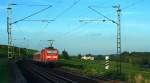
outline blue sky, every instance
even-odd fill
[[[104,19],[103,17],[94,12],[87,7],[90,6],[112,19],[116,21],[116,14],[115,9],[111,7],[118,3],[121,5],[122,13],[121,21],[122,35],[122,51],[150,51],[150,27],[149,29],[150,23],[150,9],[149,0],[31,0],[12,0],[12,3],[21,4],[26,4],[30,5],[33,4],[48,5],[52,5],[52,7],[45,11],[29,18],[27,20],[45,19],[50,20],[54,19],[56,20],[49,23],[43,22],[30,22],[22,21],[17,23],[12,26],[12,33],[13,39],[17,39],[13,43],[18,46],[23,47],[27,47],[40,50],[48,45],[48,42],[45,40],[51,39],[55,40],[54,45],[57,48],[61,51],[65,48],[70,54],[80,54],[78,53],[84,54],[88,53],[97,54],[112,54],[116,53],[116,25],[110,22],[89,22],[85,24],[84,22],[79,22],[79,20],[94,19]],[[38,11],[46,7],[42,6],[33,6],[17,5],[13,6],[13,10],[12,19],[13,22]],[[8,0],[1,0],[0,3],[0,31],[1,31],[0,36],[0,43],[7,44],[6,15],[7,15],[6,10],[8,4]],[[26,39],[25,41],[23,40],[24,36]],[[71,5],[76,4],[73,6]]]

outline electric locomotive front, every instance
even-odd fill
[[[50,48],[46,48],[45,51],[45,59],[47,62],[52,61],[57,61],[58,59],[58,50],[54,48],[48,47]]]
[[[43,62],[47,62],[45,63],[53,61],[55,62],[58,61],[59,55],[58,50],[52,47],[47,47],[49,48],[45,48],[40,52],[36,53],[33,55],[33,59],[34,61]]]

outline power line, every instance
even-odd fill
[[[74,3],[67,8],[61,12],[55,17],[51,20],[55,20],[62,16],[63,14],[70,10],[76,5],[80,2],[80,0],[76,0],[78,1],[72,2]],[[48,26],[50,23],[47,23],[43,30],[41,31],[45,31],[45,30]]]
[[[103,8],[103,9],[110,8],[110,6],[108,6],[108,4],[110,5],[110,4],[116,3],[116,1],[115,0],[114,1],[111,0],[111,1],[108,2],[108,1],[104,1],[104,2],[100,3],[101,5],[98,5],[98,6],[97,5],[90,5],[90,7],[98,7],[98,8]],[[107,6],[106,6],[107,5]]]
[[[46,5],[36,4],[24,4],[20,3],[22,4],[18,3],[12,3],[11,5],[17,6],[15,5],[20,6],[48,6],[50,5]]]
[[[88,8],[100,15],[107,19],[107,20],[117,24],[115,21],[102,14],[102,13],[89,6]]]
[[[81,1],[79,0],[76,1],[70,6],[57,15],[54,19],[55,20],[61,16],[66,12],[70,10],[71,9]]]
[[[80,29],[82,27],[88,23],[84,23],[86,24],[83,24],[79,26],[74,29],[73,29],[70,31],[65,33],[64,35],[67,35],[73,32],[72,31],[76,32],[75,31]],[[104,20],[101,21],[108,21],[104,19]],[[107,2],[103,2],[103,4],[105,3]],[[83,20],[78,20],[81,21]],[[114,20],[113,22],[115,22]],[[89,5],[89,7],[90,7],[90,6]],[[109,20],[110,20],[110,19],[109,18]],[[90,21],[90,20],[89,19],[89,21]],[[111,19],[111,21],[112,21],[112,20]]]
[[[55,20],[22,20],[24,21],[28,21],[39,22],[50,22]]]
[[[19,32],[23,33],[25,35],[30,36],[32,33],[29,34],[28,32],[28,34],[22,30],[20,26],[17,24],[15,24],[15,27],[17,27],[17,30],[15,31],[19,30]]]
[[[51,4],[50,6],[40,10],[41,11],[38,11],[30,15],[23,18],[12,23],[10,24],[14,24],[24,20],[28,18],[38,14],[50,8],[51,6],[52,8]]]
[[[72,36],[70,35],[80,30],[81,29],[83,28],[80,28],[88,24],[87,22],[82,24],[81,24],[78,26],[67,32],[65,32],[62,36],[61,34],[61,38],[64,38],[64,36],[67,37],[68,36]],[[67,39],[69,39],[68,37]]]
[[[48,28],[48,25],[52,22],[47,22],[45,26],[44,25],[43,29],[40,30],[43,32],[47,29],[45,28]]]
[[[96,20],[79,20],[79,22],[84,22],[83,24],[81,24],[79,26],[75,27],[75,28],[65,33],[64,33],[64,36],[68,36],[75,33],[76,32],[77,33],[78,32],[79,33],[79,30],[80,30],[80,32],[83,31],[83,28],[82,27],[90,23],[90,21],[101,21],[104,22],[108,20],[103,19],[104,20],[96,19]],[[81,28],[82,30],[80,30]],[[86,22],[85,22],[86,21]]]

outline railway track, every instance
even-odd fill
[[[39,66],[34,64],[30,62],[24,61],[25,62],[21,62],[20,61],[19,66],[21,69],[24,75],[27,79],[28,82],[31,83],[99,83],[95,80],[94,80],[87,78],[79,76],[72,75],[70,74],[59,70],[47,68],[39,67]]]
[[[19,65],[20,68],[28,82],[29,83],[123,83],[125,82],[121,82],[116,80],[110,80],[99,76],[95,76],[93,79],[93,77],[91,78],[76,74],[74,74],[70,72],[68,72],[68,71],[61,68],[53,68],[40,66],[37,64],[36,64],[32,61],[26,60],[28,61],[24,60],[26,61],[20,61],[18,65]]]
[[[98,81],[97,80],[86,77],[78,75],[73,74],[65,71],[61,69],[56,68],[54,69],[47,68],[49,69],[46,69],[57,74],[65,77],[72,80],[76,81],[78,83],[98,83]]]

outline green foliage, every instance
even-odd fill
[[[80,54],[78,54],[77,58],[80,59],[81,59],[82,55]]]
[[[73,68],[82,69],[83,67],[83,65],[79,64],[74,64],[66,62],[60,61],[57,63],[61,66],[65,66]]]
[[[61,54],[62,58],[67,59],[69,59],[70,58],[68,52],[65,50],[62,51],[62,56]]]
[[[150,52],[133,52],[131,53],[127,52],[123,52],[121,56],[122,57],[122,61],[125,62],[129,63],[142,65],[145,64],[150,64]]]
[[[92,54],[87,54],[84,56],[92,56]]]
[[[58,60],[64,63],[68,64],[70,65],[64,65],[64,66],[77,69],[84,74],[88,76],[95,75],[99,75],[103,76],[107,78],[117,79],[126,80],[130,79],[130,77],[134,77],[138,75],[138,74],[142,75],[144,79],[150,79],[150,69],[144,69],[139,66],[140,65],[127,63],[122,63],[122,74],[120,74],[120,75],[115,72],[116,68],[116,63],[117,65],[116,61],[110,61],[110,69],[108,70],[103,69],[105,68],[105,61],[103,60],[96,60],[92,61],[76,59],[68,59],[70,60],[60,59],[62,60]],[[78,67],[74,66],[69,66],[72,65],[78,65]],[[79,65],[82,65],[82,67],[79,67]]]
[[[0,83],[10,83],[10,71],[7,58],[0,58]]]
[[[104,60],[105,58],[106,57],[102,55],[99,55],[95,56],[95,59],[98,60]]]
[[[7,52],[8,54],[7,49],[8,49],[6,45],[0,45],[0,58],[8,57],[7,56]]]
[[[32,55],[35,51],[36,53],[36,50],[23,48],[20,48],[20,56],[22,57],[26,57],[24,56],[28,55],[28,57],[32,57]],[[7,57],[8,49],[7,45],[0,45],[0,57]],[[15,57],[19,57],[19,47],[13,47]],[[27,52],[27,50],[28,50],[28,51]]]

